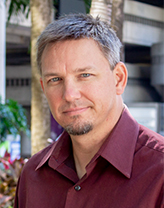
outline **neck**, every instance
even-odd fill
[[[85,175],[86,171],[86,169],[85,169],[87,165],[98,151],[104,142],[107,138],[119,119],[121,114],[124,107],[123,104],[120,108],[120,111],[118,110],[116,115],[109,119],[108,125],[104,128],[98,130],[97,128],[92,130],[88,133],[83,135],[77,136],[71,136],[72,143],[73,149],[73,153],[75,164],[76,169],[78,177],[81,178]]]
[[[98,151],[102,145],[106,138],[100,140],[100,141],[94,137],[91,137],[91,133],[90,135],[89,132],[87,136],[82,135],[77,137],[79,138],[70,138],[72,139],[73,153],[75,164],[76,169],[78,177],[81,178],[85,175],[86,171],[85,167],[87,166],[87,165]]]

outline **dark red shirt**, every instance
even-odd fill
[[[75,168],[72,153],[72,147],[70,137],[65,131],[57,141],[32,157],[25,166],[19,179],[15,201],[15,208],[90,208],[164,208],[163,197],[164,173],[164,138],[158,134],[140,125],[132,118],[127,109],[125,109],[118,122],[109,136],[98,152],[86,167],[86,173],[83,178],[79,180]]]

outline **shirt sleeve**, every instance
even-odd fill
[[[156,205],[156,207],[163,208],[164,208],[164,185],[163,183],[162,189],[160,193],[158,201]]]
[[[16,190],[14,202],[14,207],[12,208],[19,208],[18,197],[18,193],[19,185],[20,177],[19,177]]]

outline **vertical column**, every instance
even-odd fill
[[[5,4],[5,0],[1,0],[0,3],[0,95],[2,99],[2,102],[5,102],[6,88],[6,72],[5,68],[6,62],[6,37],[5,39],[6,35],[6,17]]]
[[[151,84],[154,85],[164,86],[164,42],[160,42],[160,43],[153,44],[151,48],[151,57],[152,61],[151,74]]]

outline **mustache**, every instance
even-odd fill
[[[65,112],[69,110],[70,109],[83,108],[88,106],[88,103],[84,103],[84,102],[77,101],[77,102],[70,103],[66,103],[59,107],[59,112]]]

